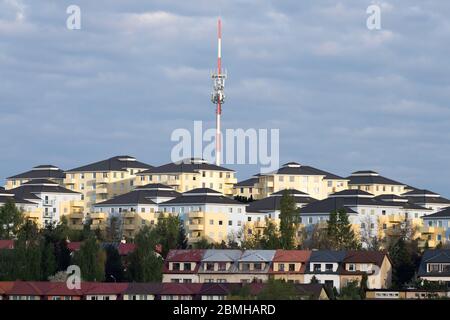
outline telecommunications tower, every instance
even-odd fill
[[[213,71],[211,76],[213,81],[213,91],[211,95],[211,99],[212,103],[216,105],[216,144],[215,161],[217,166],[220,166],[221,162],[221,121],[222,105],[224,102],[225,96],[224,92],[225,80],[227,76],[225,71],[222,70],[221,63],[221,21],[219,17],[218,22],[218,52],[217,69],[214,73]]]

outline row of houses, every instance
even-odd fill
[[[228,299],[240,291],[244,285],[237,283],[146,283],[111,283],[81,282],[79,288],[70,286],[65,282],[31,282],[16,281],[14,282],[0,282],[0,300],[224,300]],[[294,287],[298,299],[319,300],[329,300],[328,293],[322,285],[318,284],[296,284]],[[255,283],[247,284],[249,294],[254,297],[263,291],[267,284]]]
[[[344,178],[325,171],[291,162],[271,173],[259,174],[250,179],[237,183],[234,171],[208,163],[200,159],[191,159],[179,164],[171,163],[156,167],[143,163],[130,156],[118,156],[65,171],[51,165],[42,165],[20,174],[8,177],[5,188],[0,188],[0,205],[10,198],[33,220],[39,225],[57,222],[65,215],[71,228],[81,230],[86,222],[91,224],[91,228],[105,231],[112,217],[119,218],[122,234],[128,238],[133,238],[143,225],[155,225],[162,213],[178,215],[184,221],[190,244],[205,239],[212,242],[227,241],[231,238],[239,242],[242,238],[264,231],[266,218],[279,223],[280,202],[282,195],[287,191],[293,196],[300,211],[300,229],[305,228],[309,230],[326,222],[331,211],[343,209],[347,212],[357,234],[364,238],[397,236],[407,224],[415,230],[413,238],[419,238],[422,246],[432,247],[450,240],[450,200],[428,190],[418,189],[382,176],[373,171],[358,171]],[[231,196],[242,196],[255,199],[252,203],[237,202]]]
[[[391,287],[392,265],[388,255],[384,252],[376,251],[340,251],[320,250],[316,251],[298,250],[220,250],[216,249],[206,250],[193,249],[195,250],[171,250],[165,260],[163,275],[163,282],[172,283],[264,283],[271,279],[284,280],[288,282],[304,284],[319,283],[339,290],[351,281],[361,282],[363,275],[367,275],[367,286],[371,289],[385,289]]]

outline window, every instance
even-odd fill
[[[289,270],[290,272],[294,272],[295,270],[295,264],[291,263],[290,265],[289,263]]]
[[[180,269],[180,263],[174,263],[173,262],[172,267],[173,265],[172,270],[177,271],[181,270]]]
[[[221,271],[226,271],[226,263],[224,262],[219,262],[218,265],[218,270]]]
[[[229,220],[228,223],[229,226],[232,226],[233,222],[232,224],[232,220]]]
[[[284,272],[285,270],[285,265],[283,263],[279,263],[278,266],[278,271]]]
[[[262,264],[260,263],[254,263],[254,270],[260,271],[261,269],[262,271]]]
[[[327,183],[327,187],[331,188],[332,186],[332,181],[328,181]]]
[[[210,225],[213,225],[214,224],[214,220],[211,219],[209,222]]]
[[[383,224],[383,230],[386,230],[387,228],[387,224]]]
[[[313,264],[313,270],[316,272],[320,272],[321,270],[321,264]]]
[[[386,210],[382,210],[382,215],[386,215]]]
[[[251,219],[253,218],[249,217],[247,218],[248,222],[251,222],[253,220]]]
[[[311,224],[313,223],[313,218],[311,217],[308,218],[308,223]]]
[[[221,220],[219,220],[218,223],[220,226],[223,225],[223,221]]]
[[[365,229],[365,223],[361,223],[361,229]]]
[[[185,271],[191,271],[191,263],[184,263],[183,267]]]
[[[328,271],[332,271],[333,269],[333,264],[326,264],[325,266],[325,270]]]
[[[355,264],[348,264],[348,271],[355,271],[356,269]]]
[[[289,179],[290,182],[295,182],[295,176],[290,176]]]

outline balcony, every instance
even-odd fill
[[[402,216],[401,218],[399,215],[389,215],[388,220],[391,223],[399,223],[403,222]]]
[[[102,186],[97,186],[95,190],[96,194],[106,194],[108,193],[108,189],[106,187]]]
[[[266,186],[268,188],[273,188],[274,186],[274,182],[272,181],[267,181]]]
[[[43,214],[39,211],[34,211],[30,212],[27,212],[25,213],[25,217],[28,219],[34,219],[32,220],[39,219],[40,219],[42,215]]]
[[[136,212],[130,211],[123,211],[122,213],[122,217],[125,219],[134,219],[136,216]]]
[[[108,177],[104,177],[100,174],[101,175],[97,174],[97,176],[95,180],[97,181],[95,182],[99,184],[103,183],[105,184],[110,182],[110,178]]]
[[[91,219],[95,219],[102,220],[106,219],[107,215],[106,213],[102,212],[93,212],[95,213],[90,213],[89,215]]]
[[[74,185],[76,183],[76,179],[72,178],[67,178],[63,180],[65,185]]]
[[[73,207],[82,207],[80,208],[84,207],[84,205],[83,201],[79,200],[73,200],[75,201],[70,201],[70,206]]]
[[[136,229],[136,226],[133,224],[124,224],[123,227],[124,230],[132,231]]]
[[[84,213],[78,212],[74,212],[70,214],[69,215],[69,219],[83,219],[84,217]]]
[[[55,200],[43,200],[43,206],[54,206],[55,204]]]
[[[189,212],[188,217],[189,218],[204,218],[204,212],[200,211],[191,211],[193,212]]]
[[[204,228],[203,224],[197,224],[193,223],[195,224],[190,224],[187,226],[189,231],[203,231],[204,229]]]
[[[435,240],[421,240],[418,242],[418,246],[422,248],[424,248],[426,245],[428,241],[428,246],[429,248],[433,248],[436,247],[437,243]]]
[[[169,185],[170,186],[179,186],[181,184],[180,180],[174,179],[169,179],[167,180],[166,180],[165,184]]]
[[[421,228],[420,229],[420,233],[425,234],[431,234],[435,233],[436,230],[435,227],[431,226],[425,226]]]

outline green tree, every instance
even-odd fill
[[[265,226],[262,237],[260,241],[261,245],[261,248],[267,250],[275,250],[281,247],[282,247],[281,242],[281,240],[278,234],[278,229],[276,225],[272,220],[266,219]]]
[[[46,242],[43,238],[40,249],[41,251],[41,271],[42,277],[41,275],[42,280],[48,280],[50,276],[54,275],[56,273],[57,269],[57,264],[55,256],[54,247],[52,243],[50,242]]]
[[[355,281],[349,281],[345,286],[341,288],[341,290],[338,296],[338,300],[360,300],[361,298],[360,291],[361,293],[360,288],[357,280],[353,280]]]
[[[161,253],[164,258],[167,254],[171,249],[175,249],[186,239],[180,239],[180,228],[183,223],[178,216],[170,215],[165,216],[161,215],[158,220],[158,224],[156,226],[156,234],[158,237],[158,241],[162,247],[162,251]]]
[[[177,249],[187,249],[188,245],[188,241],[185,228],[183,223],[180,220],[179,225],[178,242]]]
[[[415,273],[416,266],[415,261],[415,254],[410,246],[408,249],[408,244],[403,238],[399,238],[399,239],[390,245],[388,250],[392,263],[393,270],[392,271],[392,278],[393,286],[397,288],[401,288],[404,284],[410,281],[413,277]]]
[[[298,217],[299,213],[297,209],[296,204],[294,197],[289,194],[287,190],[285,190],[281,199],[280,206],[280,212],[279,216],[280,222],[280,240],[281,248],[286,249],[295,249],[295,234],[298,228]]]
[[[130,281],[139,282],[160,282],[162,279],[162,273],[163,261],[161,257],[154,252],[154,248],[159,242],[159,237],[155,229],[145,226],[138,233],[135,238],[136,249],[130,254],[129,259],[128,277]]]
[[[195,249],[212,249],[214,246],[214,244],[213,244],[206,239],[207,238],[202,237],[201,239],[194,243],[193,242],[192,248]]]
[[[257,300],[298,300],[299,296],[294,284],[280,280],[270,279],[266,284],[261,292],[257,296]]]
[[[329,241],[330,248],[326,248],[328,249],[332,249],[336,250],[338,246],[339,239],[338,220],[338,214],[336,210],[335,210],[331,212],[329,216],[329,220],[327,222],[327,237]]]
[[[122,240],[121,228],[119,218],[114,216],[112,217],[111,217],[106,229],[106,235],[105,237],[106,241],[113,242],[118,242]]]
[[[22,211],[17,208],[15,203],[13,199],[8,199],[3,206],[0,207],[0,239],[14,239],[16,236],[20,228],[24,221],[24,216]]]
[[[366,291],[368,290],[368,277],[366,273],[365,272],[362,276],[360,286],[360,297],[361,299],[365,299],[366,295]]]
[[[74,264],[79,266],[81,270],[81,276],[84,281],[96,281],[100,282],[104,280],[105,272],[105,267],[106,255],[104,251],[97,242],[95,237],[91,236],[81,244],[80,250],[77,252],[75,252],[74,259]]]
[[[338,236],[340,248],[338,249],[346,250],[350,250],[359,249],[360,245],[356,237],[351,224],[349,220],[348,215],[344,209],[340,209],[338,212]]]
[[[105,280],[108,282],[119,282],[123,281],[124,277],[124,267],[120,256],[117,248],[112,245],[108,245],[105,249],[106,253],[105,274]]]

